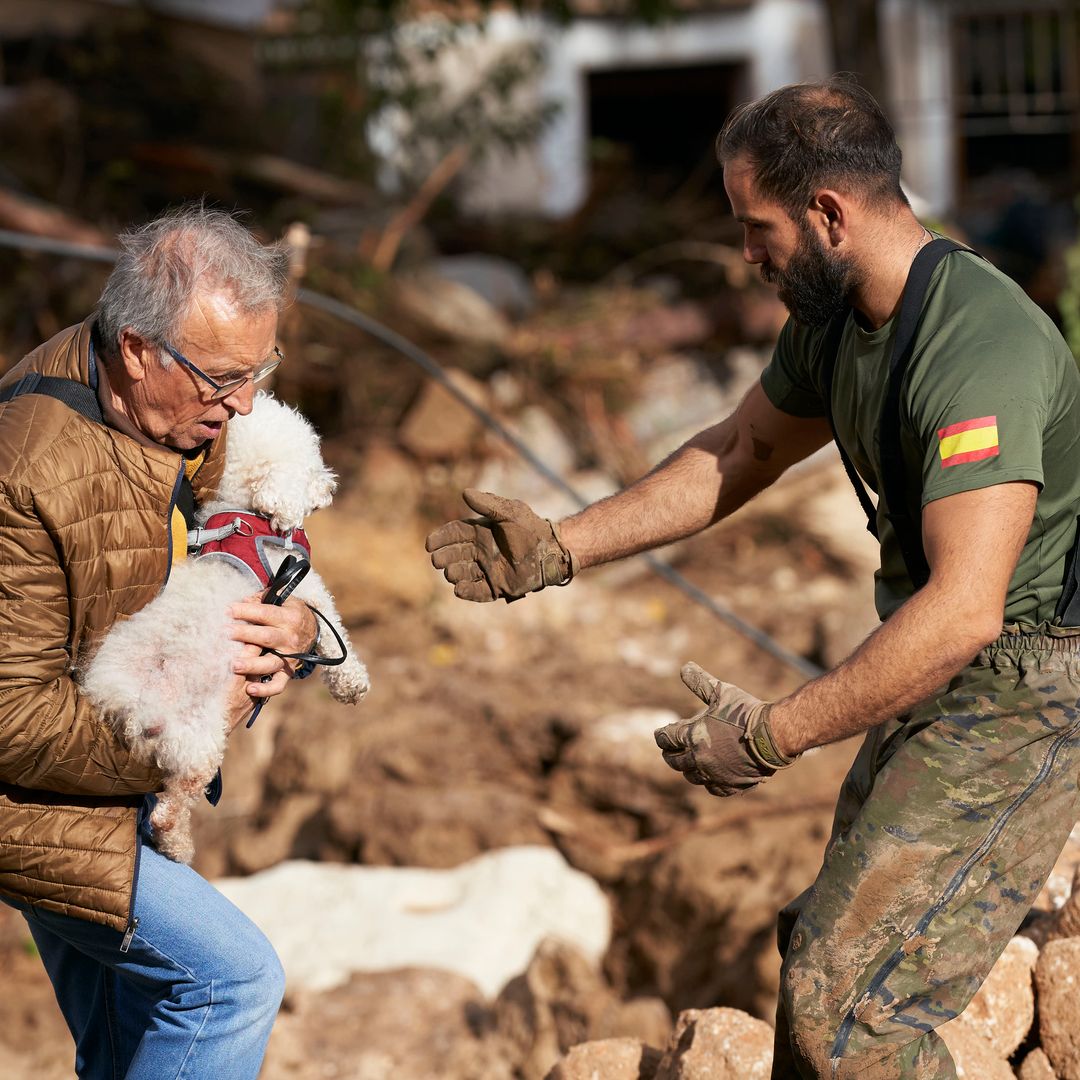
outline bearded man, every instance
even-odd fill
[[[874,99],[846,77],[833,79],[783,88],[735,110],[717,140],[727,193],[744,234],[744,258],[776,286],[790,313],[768,368],[731,416],[696,436],[635,485],[557,524],[543,521],[521,502],[475,492],[465,494],[480,520],[450,522],[428,537],[433,562],[466,600],[514,599],[551,584],[566,584],[581,570],[690,536],[726,517],[835,435],[856,473],[880,495],[876,507],[862,491],[881,545],[875,597],[882,624],[844,663],[779,701],[765,702],[688,664],[682,679],[706,704],[700,715],[658,730],[656,739],[669,765],[720,798],[743,792],[787,769],[808,749],[864,732],[864,741],[840,794],[831,838],[818,879],[780,914],[783,961],[773,1077],[954,1078],[957,1070],[936,1028],[962,1011],[1032,904],[1080,812],[1080,631],[1067,602],[1076,585],[1070,565],[1080,498],[1080,373],[1056,327],[1015,284],[969,250],[936,239],[917,221],[900,186],[901,155],[888,121]]]

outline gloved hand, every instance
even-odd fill
[[[550,585],[567,585],[578,569],[576,561],[562,543],[556,524],[535,514],[525,502],[468,489],[462,495],[469,508],[483,516],[478,519],[450,521],[427,536],[426,545],[434,568],[442,570],[459,598],[480,602],[490,602],[501,597],[509,602]]]
[[[655,739],[668,765],[681,772],[690,783],[703,785],[710,794],[726,797],[748,790],[797,760],[779,752],[768,725],[770,706],[735,686],[718,681],[692,661],[683,667],[681,674],[684,684],[705,703],[706,709],[689,719],[671,723],[655,731]]]

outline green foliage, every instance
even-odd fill
[[[351,126],[341,115],[339,131],[351,133],[346,138],[365,144],[370,131],[394,152],[390,165],[406,188],[420,183],[449,152],[462,148],[473,165],[494,152],[512,152],[534,141],[558,114],[558,104],[542,98],[537,90],[546,60],[544,49],[533,41],[495,46],[485,34],[485,20],[495,7],[493,0],[446,0],[431,12],[402,0],[308,0],[299,19],[306,33],[356,42],[355,73],[362,86],[363,111],[353,114]],[[633,21],[655,22],[674,16],[673,0],[599,0],[589,8],[589,14]],[[575,11],[569,0],[512,0],[512,8],[520,14],[565,24]],[[348,153],[348,147],[338,144],[338,156]]]

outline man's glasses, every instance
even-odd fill
[[[219,401],[227,397],[246,384],[249,380],[254,384],[261,382],[275,370],[285,358],[279,348],[274,346],[272,358],[253,371],[251,375],[229,380],[223,383],[219,383],[170,345],[163,343],[162,347],[173,359],[187,368],[211,387],[213,391],[210,397],[210,401]]]

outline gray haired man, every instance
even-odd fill
[[[135,758],[81,696],[72,674],[90,646],[117,621],[134,613],[156,596],[175,562],[187,554],[184,509],[211,494],[220,475],[228,420],[251,409],[253,387],[281,362],[274,338],[287,287],[287,256],[277,247],[263,247],[229,215],[196,206],[182,209],[121,237],[123,252],[93,315],[38,347],[0,380],[0,562],[5,567],[0,623],[0,900],[23,912],[76,1043],[76,1070],[82,1079],[256,1078],[283,990],[282,968],[268,941],[248,919],[194,871],[158,854],[146,822],[148,798],[163,782],[155,767]],[[234,729],[258,701],[283,692],[293,670],[275,654],[304,652],[315,636],[314,617],[299,601],[264,606],[255,599],[234,607],[235,637],[245,648],[236,664],[229,719]]]

